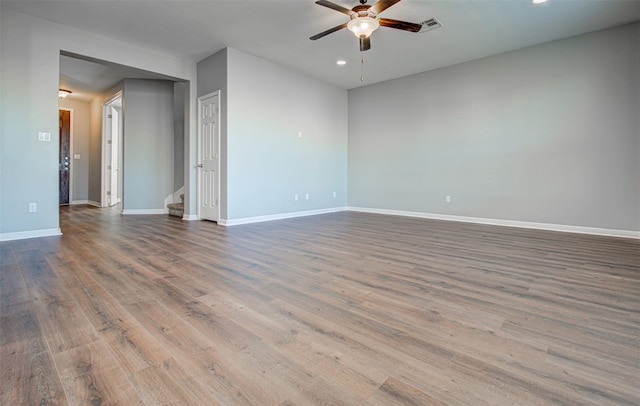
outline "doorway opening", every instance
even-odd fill
[[[101,207],[112,207],[118,205],[118,209],[122,212],[122,203],[123,199],[122,192],[122,162],[123,128],[123,109],[122,92],[118,92],[103,105],[103,129],[102,142],[103,146],[102,167],[102,190]]]
[[[189,209],[189,201],[194,201],[196,196],[195,169],[192,155],[195,151],[195,134],[191,140],[191,128],[195,121],[195,107],[190,99],[190,81],[61,50],[60,57],[59,87],[72,90],[72,99],[90,104],[76,109],[74,116],[80,123],[75,135],[77,144],[86,158],[86,163],[79,164],[72,152],[71,164],[75,164],[74,173],[72,203],[84,203],[103,208],[111,207],[120,214],[142,214],[167,213],[166,205],[181,199],[184,194],[187,209],[183,215],[188,220],[194,220],[196,216]],[[131,137],[124,137],[125,124],[142,125],[148,117],[150,126],[145,128],[142,135],[151,140],[154,136],[148,128],[157,123],[157,119],[163,119],[162,131],[174,129],[174,138],[164,137],[162,146],[167,150],[173,149],[173,157],[167,155],[163,164],[159,166],[157,160],[145,158],[147,150],[134,149],[141,143],[131,145],[130,141],[140,141],[140,132],[132,131]],[[145,104],[139,96],[148,94],[134,91],[147,80],[174,83],[174,123],[165,122],[171,107],[165,98],[162,113]],[[146,194],[139,189],[126,189],[132,179],[131,185],[149,179],[155,188]],[[127,83],[135,88],[130,94],[128,107],[125,95]],[[127,108],[136,112],[133,119],[125,113]],[[84,119],[88,120],[90,128],[84,129]],[[156,166],[163,170],[159,174]],[[152,192],[154,197],[146,199]],[[126,124],[125,116],[130,117]]]

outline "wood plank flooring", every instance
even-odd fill
[[[0,243],[0,404],[8,405],[397,405],[640,405],[640,241],[632,240],[348,212],[224,228],[210,222],[185,222],[170,216],[120,216],[112,210],[73,206],[60,209],[63,236]]]

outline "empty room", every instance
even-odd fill
[[[635,0],[206,0],[143,1],[0,0],[0,405],[640,405],[640,2]]]

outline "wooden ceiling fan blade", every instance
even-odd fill
[[[360,51],[363,52],[368,50],[371,48],[371,44],[370,37],[362,37],[360,38],[359,39],[360,47]]]
[[[377,14],[379,14],[388,8],[402,0],[380,0],[371,6],[371,10]]]
[[[336,4],[326,0],[319,0],[314,3],[329,8],[350,16],[355,13],[351,10]]]
[[[316,40],[339,30],[347,27],[347,23],[343,23],[345,24],[342,24],[324,31],[311,37],[310,36],[310,40]]]
[[[413,32],[419,32],[422,28],[422,24],[413,23],[397,20],[392,19],[380,18],[378,20],[381,26],[387,27]]]

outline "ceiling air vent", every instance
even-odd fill
[[[429,31],[442,27],[442,24],[435,18],[431,18],[420,23],[422,26],[421,31],[420,29],[419,33],[423,33]]]

